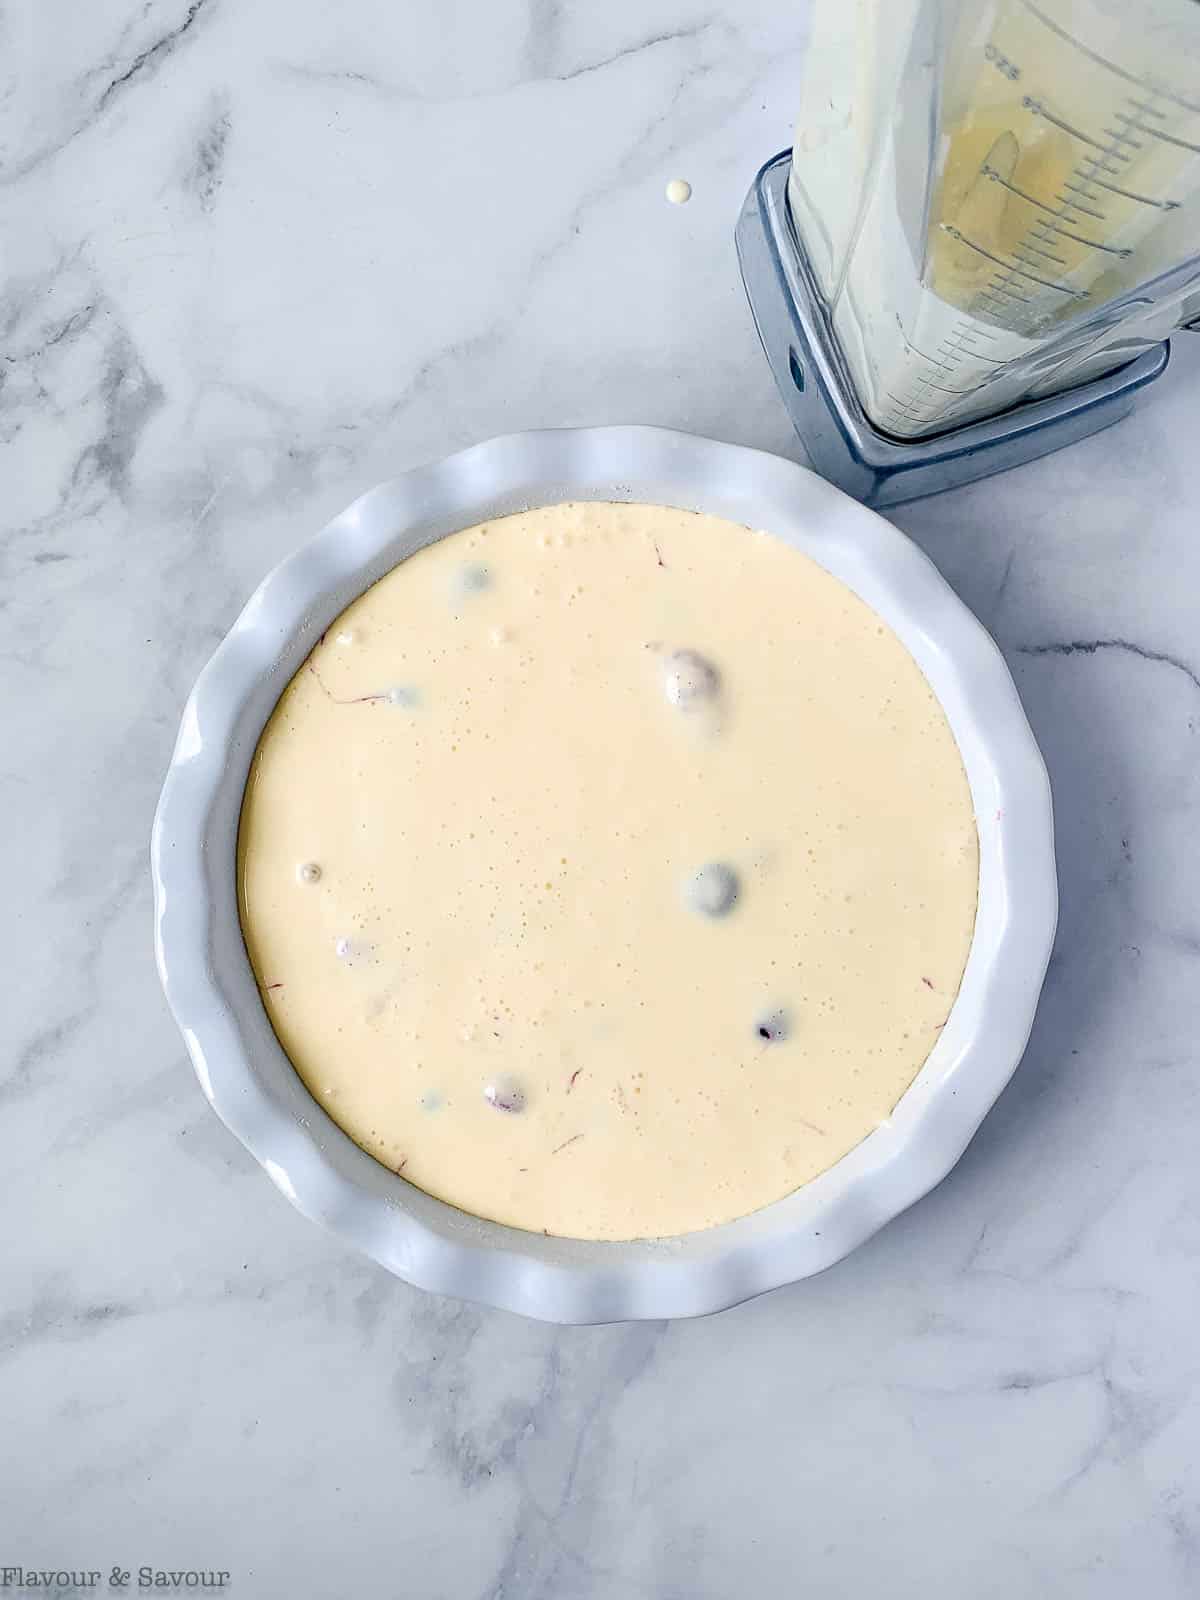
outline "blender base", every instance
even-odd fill
[[[737,222],[736,240],[743,281],[763,347],[792,422],[817,472],[857,499],[876,508],[894,505],[974,481],[1044,455],[1086,437],[1127,415],[1137,391],[1162,373],[1169,361],[1169,343],[1155,344],[1118,369],[1079,386],[925,438],[903,440],[879,431],[863,411],[836,345],[792,224],[786,195],[792,155],[785,150],[759,171]]]

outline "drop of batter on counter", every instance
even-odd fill
[[[680,178],[676,178],[669,181],[666,187],[666,197],[671,204],[682,205],[690,200],[692,193],[692,186],[688,181]]]
[[[778,1042],[788,1038],[791,1031],[791,1021],[789,1013],[781,1008],[760,1017],[755,1026],[755,1034],[762,1042]]]
[[[523,1087],[515,1078],[505,1075],[490,1081],[484,1088],[484,1096],[488,1103],[498,1110],[510,1113],[519,1113],[525,1109],[526,1097]]]
[[[685,888],[685,900],[690,909],[711,918],[725,917],[737,902],[740,894],[740,880],[733,868],[724,863],[712,862],[705,865],[692,875]]]
[[[720,675],[717,668],[703,656],[693,650],[685,649],[672,652],[664,662],[664,689],[668,702],[682,710],[688,711],[715,699],[720,689]]]
[[[315,862],[309,861],[300,864],[297,868],[297,877],[299,882],[306,885],[313,885],[320,881],[322,874],[322,870],[319,864]]]

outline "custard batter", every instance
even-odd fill
[[[254,756],[238,841],[242,921],[248,950],[275,1033],[316,1100],[362,1147],[405,1179],[470,1213],[548,1234],[619,1240],[684,1233],[743,1215],[780,1198],[830,1166],[886,1118],[927,1057],[954,1001],[973,932],[978,849],[967,779],[949,726],[922,674],[893,633],[839,581],[779,540],[709,516],[644,505],[573,503],[524,512],[450,536],[402,562],[333,623],[281,698]]]

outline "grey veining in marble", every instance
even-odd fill
[[[345,1252],[291,1211],[203,1105],[151,969],[146,846],[153,805],[189,682],[257,579],[306,533],[395,469],[500,431],[556,423],[654,421],[795,454],[737,282],[731,225],[757,164],[787,143],[804,30],[803,1],[350,0],[12,0],[0,10],[0,356],[0,756],[6,912],[0,1042],[0,1566],[229,1568],[237,1596],[722,1600],[729,1595],[1180,1598],[1200,1593],[1200,1189],[1200,864],[1196,349],[1181,337],[1170,372],[1120,428],[999,480],[903,509],[899,517],[1002,643],[1047,756],[1057,800],[1063,906],[1058,951],[1026,1061],[960,1166],[935,1194],[826,1276],[699,1324],[558,1331],[420,1295]],[[663,200],[673,176],[695,185],[686,207]]]

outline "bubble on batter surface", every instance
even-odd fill
[[[673,651],[664,661],[664,689],[668,702],[685,712],[716,700],[720,687],[720,674],[715,665],[699,653],[689,649]]]
[[[685,902],[691,910],[711,918],[725,917],[732,909],[740,897],[740,881],[734,869],[725,863],[713,862],[704,865],[689,878],[685,887]]]
[[[492,580],[490,570],[486,564],[478,562],[465,562],[457,569],[452,580],[452,599],[458,601],[487,590],[491,585]]]
[[[370,961],[373,954],[373,947],[364,940],[345,935],[337,937],[334,942],[334,953],[342,963],[351,968],[365,964]]]
[[[415,708],[420,702],[419,691],[407,685],[397,685],[386,691],[385,698],[391,705],[407,709]]]
[[[322,874],[322,868],[317,862],[307,861],[300,864],[296,870],[297,880],[304,885],[313,885],[320,881]]]
[[[518,1080],[508,1075],[503,1075],[488,1082],[483,1089],[484,1097],[488,1103],[498,1110],[510,1113],[518,1113],[524,1110],[526,1105],[526,1092]]]
[[[757,1038],[764,1042],[778,1042],[786,1039],[790,1036],[792,1025],[790,1014],[786,1009],[778,1008],[762,1015],[756,1020],[755,1031]]]

